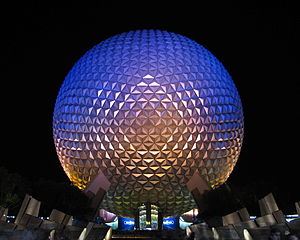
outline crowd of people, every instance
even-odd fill
[[[298,236],[294,234],[288,233],[287,235],[283,234],[280,230],[276,228],[272,228],[270,233],[269,240],[299,240]]]
[[[276,228],[272,228],[270,232],[270,236],[269,236],[268,240],[300,240],[300,239],[296,234],[290,233],[285,234],[280,231],[280,229]],[[197,240],[197,238],[194,232],[190,232],[192,233],[188,236],[187,236],[186,240]]]

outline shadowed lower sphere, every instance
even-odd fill
[[[123,216],[133,216],[136,209],[145,202],[155,203],[162,211],[165,216],[181,214],[196,206],[186,184],[197,170],[213,189],[224,183],[234,168],[240,152],[243,138],[243,115],[241,102],[238,93],[230,76],[220,62],[205,48],[189,38],[173,33],[156,30],[144,30],[118,34],[93,47],[77,62],[66,77],[59,92],[54,110],[53,127],[54,140],[57,153],[64,170],[75,186],[84,189],[88,182],[101,170],[111,184],[102,203],[102,208]]]

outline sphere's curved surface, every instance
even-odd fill
[[[114,36],[100,43],[87,52],[74,66],[65,79],[58,95],[54,111],[53,130],[55,144],[59,159],[68,177],[77,187],[84,189],[86,185],[97,173],[100,168],[111,184],[102,203],[102,207],[112,212],[125,216],[133,216],[133,211],[144,202],[156,203],[163,211],[164,215],[178,215],[196,206],[186,184],[196,170],[213,187],[217,187],[226,181],[233,169],[240,153],[243,137],[243,115],[241,102],[235,86],[230,76],[221,63],[205,48],[189,38],[173,33],[156,30],[144,30],[125,33]]]

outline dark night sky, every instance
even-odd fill
[[[13,172],[17,172],[33,180],[43,177],[63,181],[67,180],[57,158],[52,137],[52,115],[56,97],[64,78],[75,62],[89,49],[96,44],[115,34],[137,29],[161,29],[185,35],[206,47],[222,62],[232,77],[239,91],[243,104],[245,120],[245,135],[241,156],[229,181],[235,184],[245,184],[258,179],[280,180],[283,184],[291,185],[299,180],[299,149],[298,106],[299,88],[295,83],[300,80],[295,68],[299,67],[294,47],[299,40],[299,16],[294,6],[282,1],[270,1],[269,4],[257,5],[251,1],[235,4],[228,1],[212,1],[208,4],[195,6],[174,1],[172,6],[155,5],[152,1],[153,6],[114,3],[84,6],[73,4],[57,7],[29,2],[23,7],[6,9],[11,13],[6,22],[5,30],[7,34],[3,35],[8,41],[3,50],[7,73],[2,81],[2,137],[4,141],[0,163]]]

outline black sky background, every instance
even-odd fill
[[[245,136],[240,158],[229,180],[230,183],[241,186],[259,180],[266,180],[288,186],[299,186],[300,169],[299,164],[299,88],[296,84],[299,80],[299,56],[296,52],[296,45],[299,45],[299,17],[297,9],[291,3],[284,1],[272,1],[262,4],[251,1],[241,1],[236,3],[229,1],[209,1],[203,5],[200,0],[198,5],[187,1],[176,1],[164,5],[160,2],[141,2],[135,4],[124,1],[99,2],[95,5],[90,3],[67,3],[55,6],[28,0],[24,6],[12,6],[1,10],[10,14],[2,24],[3,39],[8,40],[3,46],[4,72],[1,79],[2,91],[2,141],[2,155],[0,159],[0,166],[4,166],[12,172],[16,172],[32,180],[42,178],[60,181],[68,181],[59,163],[55,150],[52,137],[52,115],[57,94],[64,78],[77,60],[90,48],[109,37],[122,32],[139,29],[160,29],[182,34],[198,42],[208,49],[220,60],[231,75],[237,87],[243,104],[245,121]]]

